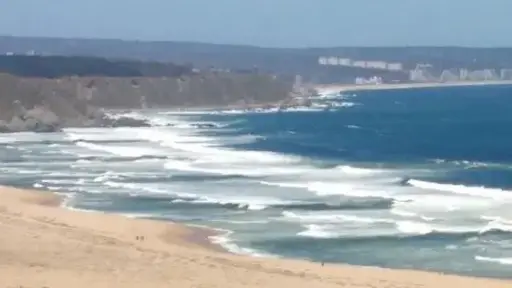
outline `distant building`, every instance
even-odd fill
[[[338,58],[336,57],[329,57],[327,61],[328,63],[328,65],[338,65]]]
[[[433,76],[434,73],[433,68],[431,64],[417,64],[415,69],[410,71],[409,80],[415,82],[426,82],[439,80]]]
[[[348,58],[338,58],[338,65],[345,66],[351,66],[352,64],[352,60]]]
[[[328,60],[327,57],[319,57],[318,60],[318,64],[322,65],[326,65],[328,64]]]
[[[387,69],[391,71],[399,71],[403,70],[403,64],[401,63],[387,63]]]
[[[372,84],[379,85],[377,84],[382,84],[382,82],[383,82],[381,77],[373,76],[375,77],[368,78],[368,79],[361,77],[357,77],[355,80],[355,84],[359,85]]]
[[[469,74],[469,73],[468,69],[460,69],[459,72],[459,79],[462,81],[468,80]]]
[[[364,61],[353,61],[352,66],[356,67],[365,68],[366,68],[366,63],[368,62]]]
[[[500,74],[500,79],[503,80],[512,80],[512,69],[501,69]]]
[[[460,80],[458,71],[450,70],[443,70],[440,76],[440,81],[445,82],[451,82],[458,81]]]
[[[478,70],[472,71],[468,73],[468,80],[477,81],[496,80],[499,78],[496,74],[494,70],[489,69],[485,69],[483,70]]]
[[[366,68],[375,69],[380,69],[384,70],[387,69],[387,63],[382,61],[366,61],[366,65],[365,66]]]

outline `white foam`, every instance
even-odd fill
[[[211,242],[215,244],[219,245],[228,251],[235,254],[253,256],[251,257],[256,257],[275,258],[276,256],[260,252],[258,250],[245,247],[241,247],[234,243],[231,237],[233,232],[229,230],[219,229],[214,229],[222,233],[212,236],[208,237]]]
[[[396,223],[397,230],[405,234],[421,235],[428,234],[434,231],[434,228],[433,228],[429,225],[425,223],[416,222],[410,221],[400,221]]]
[[[378,190],[374,188],[366,187],[360,184],[352,183],[348,184],[340,183],[316,182],[310,182],[306,188],[320,196],[339,195],[361,198],[374,197],[382,198],[387,199],[392,199],[393,197],[389,192],[382,190]]]
[[[108,171],[98,176],[93,179],[93,182],[104,182],[109,180],[116,179],[120,178],[120,175],[112,171]]]
[[[365,183],[355,182],[339,183],[326,181],[322,182],[317,181],[305,182],[278,182],[260,181],[259,183],[270,186],[275,186],[285,188],[293,188],[304,189],[312,192],[319,196],[329,196],[336,195],[360,198],[366,198],[371,197],[375,198],[392,199],[394,198],[393,194],[381,188],[363,184]]]
[[[161,151],[154,149],[138,147],[110,146],[112,145],[100,145],[92,143],[80,141],[75,143],[77,146],[93,150],[105,152],[120,156],[127,157],[132,157],[155,156],[162,156],[164,155]]]
[[[392,224],[396,221],[392,219],[377,218],[365,217],[345,214],[334,214],[331,212],[309,212],[299,213],[288,211],[283,211],[282,214],[285,219],[295,219],[302,223],[343,223],[350,222],[354,223],[367,224],[385,223]]]
[[[84,184],[86,180],[84,179],[45,179],[41,180],[42,183],[58,185],[80,185]]]
[[[408,180],[408,184],[417,188],[459,194],[468,195],[477,197],[488,198],[496,200],[512,200],[512,191],[508,191],[496,188],[477,187],[451,184],[443,184],[432,182],[425,181],[419,180],[412,179]]]
[[[364,176],[380,174],[384,172],[383,170],[360,168],[345,165],[341,165],[334,168],[344,173],[350,175],[360,176]]]
[[[504,265],[512,265],[512,258],[500,258],[486,257],[477,255],[476,257],[475,255],[475,260],[479,261],[496,263]]]
[[[417,214],[417,213],[404,210],[393,207],[390,211],[391,214],[399,216],[406,218],[418,218],[425,221],[434,221],[435,219],[436,218],[420,215]]]
[[[321,225],[309,224],[311,225],[306,225],[307,230],[297,233],[297,236],[309,237],[314,238],[321,238],[326,239],[333,238],[337,237],[337,233],[331,231],[327,231],[326,227],[325,225]]]
[[[34,186],[32,187],[37,188],[44,188],[45,186],[39,183],[36,183],[32,185]]]
[[[212,222],[216,222],[234,224],[244,225],[249,224],[267,224],[270,222],[267,220],[211,220]]]
[[[111,181],[105,181],[103,184],[110,187],[117,188],[123,188],[127,190],[127,193],[134,196],[146,193],[153,194],[162,194],[186,199],[174,199],[173,203],[187,202],[188,203],[206,203],[224,205],[230,204],[237,205],[241,209],[246,209],[255,211],[264,209],[271,205],[283,205],[291,203],[291,202],[269,197],[257,196],[246,196],[218,195],[211,194],[211,195],[202,194],[186,193],[173,190],[169,188],[157,188],[146,185],[133,183],[123,183]]]
[[[337,105],[340,107],[352,107],[357,105],[361,105],[360,104],[352,102],[342,102]]]
[[[276,205],[280,205],[293,204],[293,202],[280,200],[282,199],[268,197],[258,196],[243,196],[221,195],[194,195],[199,199],[188,201],[194,203],[209,203],[225,205],[228,204],[233,204],[237,205],[241,208],[245,208],[249,210],[263,210],[269,206]]]
[[[492,222],[501,223],[507,225],[512,225],[512,219],[507,219],[503,217],[499,216],[490,216],[484,215],[480,217],[482,220],[486,220]]]

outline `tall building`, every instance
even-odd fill
[[[319,57],[318,60],[318,64],[323,65],[327,65],[328,63],[328,61],[326,57]]]
[[[376,69],[380,69],[384,70],[387,69],[387,63],[382,61],[366,61],[366,68]]]
[[[351,66],[352,62],[352,60],[348,58],[338,58],[338,65],[345,66]]]
[[[445,70],[443,70],[440,76],[440,81],[445,82],[451,82],[460,80],[459,73],[456,74],[457,71]]]
[[[463,81],[466,80],[468,80],[469,73],[468,69],[460,69],[459,72],[459,79]]]
[[[366,68],[366,66],[367,62],[365,61],[354,61],[352,64],[352,66],[356,67],[365,68]]]
[[[393,71],[399,71],[403,70],[403,64],[401,63],[387,63],[387,69]]]
[[[338,58],[336,57],[329,57],[328,60],[328,65],[338,65]]]
[[[512,69],[501,69],[500,74],[500,79],[503,80],[512,80]]]

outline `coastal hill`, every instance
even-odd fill
[[[0,92],[0,132],[28,131],[54,131],[62,127],[102,126],[109,125],[142,125],[145,123],[113,123],[97,108],[142,108],[165,107],[174,108],[197,107],[216,107],[233,105],[244,106],[279,102],[288,98],[292,90],[292,83],[271,75],[253,72],[249,73],[220,71],[208,69],[201,70],[195,69],[188,65],[127,60],[111,60],[97,57],[51,56],[34,56],[2,55],[0,59]]]
[[[261,72],[274,74],[292,79],[297,74],[302,75],[304,80],[319,83],[349,83],[353,83],[354,75],[361,77],[377,76],[387,80],[405,81],[408,77],[407,71],[415,68],[417,64],[430,63],[439,75],[442,70],[463,68],[471,70],[512,68],[512,48],[429,47],[341,47],[319,48],[278,48],[185,42],[157,41],[149,42],[106,39],[68,39],[58,38],[12,37],[0,37],[0,54],[22,54],[88,56],[162,62],[171,62],[179,64],[193,63],[195,67],[202,68],[214,67],[235,70],[257,69]],[[404,71],[388,71],[384,70],[342,66],[333,67],[318,65],[319,57],[330,56],[348,58],[355,60],[397,62],[402,63]]]

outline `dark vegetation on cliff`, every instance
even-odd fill
[[[111,60],[103,58],[80,56],[34,56],[16,55],[10,56],[4,55],[0,55],[0,71],[14,75],[28,77],[57,78],[67,76],[94,76],[117,77],[156,77],[160,76],[179,77],[192,74],[192,69],[190,66],[178,65],[171,63],[165,63],[119,60]]]

